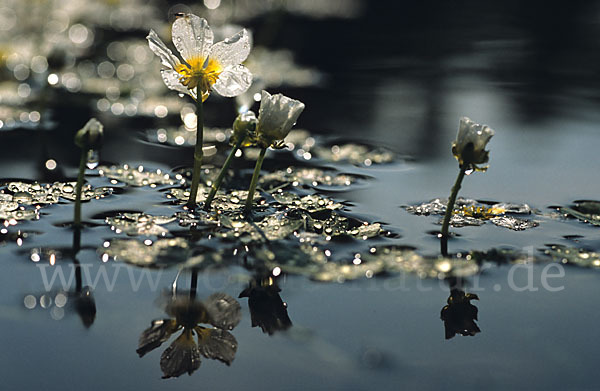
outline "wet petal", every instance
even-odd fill
[[[180,62],[178,58],[172,53],[158,36],[154,30],[150,30],[148,36],[146,37],[148,41],[150,49],[158,56],[160,57],[162,65],[170,69],[174,69]]]
[[[243,30],[229,38],[212,46],[210,53],[210,58],[216,60],[221,66],[223,68],[240,64],[248,57],[251,47],[249,40],[249,34],[244,28]]]
[[[163,373],[163,378],[178,377],[187,372],[190,376],[196,369],[200,367],[201,362],[200,357],[200,353],[196,345],[192,335],[191,330],[186,330],[161,354],[160,366]]]
[[[176,19],[172,26],[172,37],[174,45],[186,61],[195,58],[205,59],[208,55],[213,41],[213,32],[205,19],[192,14],[187,14]]]
[[[252,75],[248,69],[242,65],[235,66],[226,68],[219,76],[218,80],[212,87],[213,90],[225,97],[233,97],[241,94],[249,88],[252,82]]]
[[[218,329],[209,329],[201,327],[197,327],[195,330],[198,334],[198,345],[200,353],[206,358],[218,360],[230,365],[233,360],[234,360],[238,344],[234,336],[230,333],[224,330]]]
[[[151,327],[143,331],[139,339],[138,348],[136,351],[140,357],[160,346],[164,342],[177,330],[177,326],[174,320],[168,319],[158,320],[152,322]]]
[[[204,301],[204,304],[210,317],[210,322],[208,322],[217,328],[231,330],[241,321],[241,307],[237,300],[227,294],[221,293],[216,293],[211,295],[208,299]]]
[[[196,94],[195,90],[191,90],[184,86],[179,80],[180,76],[177,72],[173,70],[163,69],[161,71],[161,75],[165,84],[169,89],[174,90],[181,93],[187,94],[191,96],[196,100]]]
[[[305,107],[303,103],[297,100],[292,99],[281,94],[272,95],[263,90],[261,94],[261,102],[258,119],[257,131],[263,137],[270,141],[277,140],[283,140],[287,135]]]

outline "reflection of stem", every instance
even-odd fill
[[[197,136],[194,154],[194,160],[192,181],[189,199],[187,205],[191,208],[195,207],[199,183],[203,156],[203,149],[202,151],[203,143],[203,105],[201,93],[198,91],[196,115],[197,117]]]
[[[80,226],[75,226],[73,236],[73,257],[72,261],[74,265],[75,269],[76,289],[75,288],[76,293],[81,293],[82,289],[82,277],[80,263],[77,258],[76,258],[81,246],[81,230]]]
[[[261,168],[266,152],[266,148],[262,148],[259,155],[258,159],[257,159],[254,171],[249,189],[247,198],[245,206],[245,213],[248,214],[251,212],[253,201],[253,199],[257,184],[260,173]]]
[[[460,167],[458,176],[454,185],[452,188],[451,194],[447,204],[446,211],[443,222],[442,226],[441,235],[441,252],[444,257],[448,255],[447,247],[448,233],[449,225],[457,195],[460,189],[462,181],[465,175],[465,169],[462,167]]]
[[[245,138],[241,137],[235,145],[230,152],[220,171],[218,176],[212,185],[211,190],[208,196],[205,201],[204,210],[209,211],[211,207],[211,203],[218,190],[231,163],[235,154],[240,147]]]
[[[74,227],[81,227],[81,196],[85,171],[87,159],[87,149],[83,148],[81,154],[78,175],[76,187],[76,195],[74,217]]]
[[[192,273],[190,287],[190,299],[193,300],[195,299],[197,290],[197,284],[198,272],[196,268],[192,269]]]

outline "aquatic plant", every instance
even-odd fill
[[[178,14],[172,26],[172,39],[175,46],[183,58],[183,62],[171,52],[161,40],[154,30],[150,31],[147,38],[151,50],[159,57],[164,68],[160,71],[164,82],[168,88],[190,96],[196,101],[197,135],[194,156],[193,174],[188,205],[192,208],[195,204],[199,183],[203,154],[203,103],[213,90],[224,97],[234,97],[246,91],[252,83],[252,75],[248,69],[241,64],[247,57],[251,48],[248,32],[244,29],[231,37],[213,45],[213,33],[206,20],[192,14]]]
[[[261,94],[261,101],[254,139],[255,144],[261,148],[259,155],[256,162],[245,205],[245,212],[250,213],[258,179],[267,148],[279,149],[284,148],[283,140],[288,134],[305,107],[304,103],[297,100],[292,99],[281,94],[272,95],[263,90]]]
[[[481,166],[489,161],[489,151],[485,150],[486,145],[494,134],[494,131],[486,125],[477,124],[467,117],[461,117],[457,137],[452,146],[452,153],[459,163],[459,173],[452,189],[450,197],[448,201],[442,225],[441,236],[441,251],[443,255],[447,255],[447,246],[448,230],[456,199],[465,175],[469,175],[475,171],[486,171],[489,166]]]
[[[81,154],[79,166],[78,175],[76,186],[76,192],[74,216],[74,226],[77,228],[81,226],[81,204],[82,192],[85,169],[89,160],[94,167],[97,163],[96,152],[101,147],[103,138],[103,126],[99,121],[92,117],[75,135],[75,143],[81,150]]]
[[[233,132],[230,141],[232,148],[223,165],[215,181],[212,183],[210,192],[205,201],[204,208],[206,211],[210,210],[212,201],[220,187],[226,173],[236,153],[245,143],[249,145],[252,143],[248,140],[248,137],[256,128],[257,121],[255,113],[251,111],[248,111],[239,115],[236,118],[233,125]]]

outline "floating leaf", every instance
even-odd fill
[[[574,207],[560,207],[558,211],[566,216],[573,217],[583,222],[591,224],[596,226],[600,226],[600,201],[576,201]]]
[[[142,165],[135,168],[124,165],[122,166],[110,166],[112,167],[102,166],[98,167],[98,171],[100,175],[112,179],[115,184],[119,181],[132,186],[148,186],[155,187],[158,185],[170,185],[183,184],[185,181],[181,175],[177,175],[173,177],[167,173],[163,172],[159,169],[155,171],[147,171]]]
[[[267,190],[282,187],[288,185],[296,186],[301,185],[318,186],[322,185],[334,187],[347,187],[353,184],[359,179],[357,176],[349,174],[342,174],[329,170],[324,170],[317,168],[299,168],[289,167],[285,170],[281,170],[271,173],[264,174],[260,179],[259,183],[262,188]]]
[[[491,222],[496,225],[501,227],[508,228],[512,230],[519,231],[539,226],[539,222],[523,219],[519,219],[515,217],[511,216],[501,216],[495,217],[490,219]]]
[[[76,182],[57,182],[50,184],[41,184],[36,182],[32,183],[18,182],[10,182],[6,184],[6,188],[12,195],[12,201],[24,205],[47,205],[57,203],[62,198],[73,201],[75,200],[76,196],[75,192]],[[92,188],[90,184],[83,184],[81,197],[82,201],[87,201],[96,198],[101,198],[106,196],[112,194],[112,188],[105,187],[99,188]]]
[[[118,233],[122,232],[128,235],[152,235],[163,236],[167,234],[168,230],[161,226],[176,220],[176,217],[170,216],[153,216],[142,213],[120,213],[116,216],[112,217],[107,217],[105,220],[107,224],[111,226],[111,229]]]
[[[224,215],[220,215],[220,221],[222,225],[230,230],[221,234],[222,238],[234,238],[244,243],[278,240],[288,237],[303,226],[303,221],[289,216],[282,212],[267,216],[260,221],[250,222],[242,217],[234,218]]]
[[[545,250],[544,253],[550,256],[555,261],[566,264],[572,264],[583,267],[596,268],[600,268],[600,253],[585,250],[573,247],[569,247],[562,245],[549,245],[550,248]]]
[[[334,202],[333,200],[325,198],[315,194],[308,195],[301,197],[293,193],[283,192],[278,192],[273,194],[273,198],[278,202],[284,205],[301,209],[311,212],[327,209],[341,209],[344,205]]]
[[[532,211],[528,204],[499,203],[495,203],[490,206],[471,199],[458,198],[455,204],[454,210],[450,220],[450,225],[454,227],[475,226],[482,226],[486,221],[490,221],[495,225],[518,231],[536,227],[540,224],[534,221],[521,219],[507,214],[530,214]],[[437,198],[428,202],[417,205],[408,206],[405,208],[409,213],[417,215],[444,215],[446,211],[447,203],[446,199]],[[442,218],[437,222],[442,225]]]
[[[369,166],[373,164],[381,164],[393,162],[396,158],[396,153],[382,147],[371,147],[371,146],[348,143],[350,144],[334,145],[330,147],[324,147],[316,146],[311,150],[316,157],[331,162],[345,162],[356,165],[362,165]]]
[[[224,212],[238,211],[243,210],[248,193],[246,190],[235,190],[225,194],[221,193],[217,193],[211,204],[213,210]],[[188,189],[182,189],[177,188],[173,189],[169,189],[168,198],[175,198],[182,204],[187,203],[190,194]],[[211,189],[200,184],[196,199],[197,204],[203,203],[206,199]],[[255,192],[254,200],[260,200],[260,193]]]
[[[167,239],[159,239],[155,241],[147,240],[143,242],[133,239],[114,239],[109,241],[107,245],[99,250],[104,256],[113,257],[115,261],[121,261],[138,266],[162,268],[185,263],[190,255],[190,247],[187,241],[182,238],[169,238]]]

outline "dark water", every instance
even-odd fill
[[[114,262],[103,263],[98,248],[117,235],[102,219],[108,212],[131,211],[168,215],[182,210],[164,195],[170,186],[136,188],[113,184],[89,171],[91,185],[123,188],[109,197],[83,204],[84,220],[95,225],[83,229],[78,259],[84,270],[83,285],[94,285],[95,320],[89,329],[83,326],[76,309],[51,305],[42,309],[43,294],[55,301],[62,286],[57,279],[46,293],[41,268],[31,261],[32,248],[62,249],[58,263],[71,273],[69,252],[74,230],[61,226],[72,219],[73,204],[65,201],[42,209],[42,218],[8,227],[0,249],[2,262],[1,285],[2,349],[0,364],[3,389],[242,389],[416,389],[598,389],[595,360],[598,351],[596,298],[599,292],[597,269],[540,262],[521,266],[486,264],[480,274],[462,280],[462,290],[477,294],[479,334],[446,339],[440,313],[450,293],[449,281],[419,278],[414,274],[394,274],[338,283],[318,283],[290,273],[277,280],[293,327],[270,336],[252,326],[248,300],[241,297],[242,322],[231,331],[239,345],[231,366],[207,358],[193,375],[161,380],[160,355],[173,339],[140,359],[136,353],[139,335],[155,320],[167,317],[158,302],[176,278],[177,267],[156,271]],[[490,169],[465,178],[460,196],[481,200],[526,203],[541,213],[526,217],[540,222],[538,227],[518,232],[491,225],[452,229],[461,235],[449,243],[451,253],[506,248],[538,258],[547,244],[560,244],[600,251],[597,226],[546,215],[576,200],[598,200],[597,160],[600,137],[598,130],[598,4],[594,2],[549,3],[508,1],[496,4],[469,1],[424,3],[367,1],[353,18],[313,18],[294,13],[257,16],[245,22],[257,31],[254,44],[294,50],[297,63],[321,70],[325,80],[313,87],[282,87],[283,93],[303,100],[307,106],[296,127],[309,130],[318,142],[343,144],[352,141],[387,147],[409,159],[367,167],[290,157],[295,153],[274,155],[264,163],[267,169],[316,164],[371,178],[342,191],[322,192],[335,200],[348,202],[344,212],[371,222],[380,222],[395,236],[369,240],[366,245],[396,244],[414,247],[419,254],[436,255],[440,242],[428,232],[439,229],[437,217],[411,216],[403,207],[448,195],[458,169],[449,149],[461,115],[489,124],[497,132],[490,144]],[[0,177],[48,182],[75,178],[78,152],[71,142],[73,133],[92,115],[98,115],[107,128],[102,163],[141,165],[166,172],[190,163],[193,149],[148,142],[143,131],[180,123],[179,117],[118,117],[96,110],[97,96],[60,92],[50,104],[55,122],[48,129],[0,129]],[[199,273],[196,296],[202,300],[219,291],[236,298],[246,287],[250,272],[239,255],[233,267]],[[228,126],[235,111],[230,102],[211,97],[206,106],[208,126]],[[238,162],[241,183],[247,183],[252,162]],[[189,287],[192,273],[184,270],[178,281],[181,292]],[[103,40],[120,35],[98,28],[96,38],[101,48]],[[107,270],[110,281],[93,284],[99,270]],[[339,243],[331,247],[345,257],[349,244]],[[49,157],[59,162],[56,170],[43,169]],[[35,309],[25,308],[28,294],[36,298]],[[34,232],[17,245],[18,232]],[[122,33],[144,39],[144,30]],[[169,6],[156,7],[165,16]],[[562,270],[563,276],[546,279]]]

